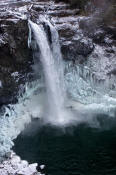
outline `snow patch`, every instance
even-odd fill
[[[41,173],[36,170],[38,169],[36,169],[38,165],[37,163],[30,164],[29,165],[27,161],[23,160],[21,160],[19,156],[18,156],[13,152],[8,152],[6,156],[8,157],[7,160],[3,161],[0,165],[0,175],[6,175],[10,174],[15,175],[15,174],[20,175],[18,174],[25,175],[42,175]]]

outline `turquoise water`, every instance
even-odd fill
[[[116,129],[115,120],[109,119],[104,119],[108,116],[104,116],[104,118],[101,122],[101,128],[92,128],[85,124],[81,124],[74,127],[72,126],[64,128],[57,128],[49,125],[45,126],[40,125],[40,126],[37,125],[37,121],[31,125],[27,127],[26,131],[20,135],[18,137],[15,141],[15,145],[13,149],[22,159],[26,159],[30,162],[37,162],[40,164],[46,164],[45,173],[48,175],[116,175]]]

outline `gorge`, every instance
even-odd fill
[[[98,5],[89,3],[82,6],[77,5],[75,6],[68,3],[62,2],[35,0],[24,0],[20,1],[12,0],[6,1],[2,0],[0,6],[0,98],[0,156],[1,162],[5,157],[5,155],[13,149],[21,158],[26,160],[30,163],[36,162],[40,165],[45,163],[46,169],[42,173],[53,175],[63,175],[70,174],[93,175],[116,174],[115,158],[116,122],[116,42],[115,23],[113,15],[113,9],[116,3],[112,2],[107,10],[107,14],[102,15],[107,8],[103,5],[105,1]],[[0,173],[5,175],[9,173],[5,172],[3,164]],[[109,23],[106,16],[111,19]],[[112,12],[110,17],[107,15]]]

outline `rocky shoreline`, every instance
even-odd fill
[[[43,173],[42,172],[45,166],[43,165],[38,166],[38,164],[36,163],[30,164],[25,160],[21,160],[19,156],[17,156],[14,152],[10,152],[6,154],[6,160],[1,163],[0,164],[0,175],[46,175]],[[41,172],[37,171],[37,169],[40,169]]]

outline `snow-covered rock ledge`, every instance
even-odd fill
[[[25,160],[21,160],[19,156],[17,156],[14,152],[10,152],[6,154],[7,158],[7,159],[0,164],[0,175],[45,175],[43,174],[42,173],[37,171],[37,167],[38,165],[37,163],[31,164],[30,164],[26,161]],[[41,171],[44,167],[44,165],[41,165],[40,167]]]

